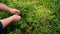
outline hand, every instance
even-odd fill
[[[13,15],[12,17],[13,21],[17,21],[21,19],[22,18],[18,15]]]
[[[20,11],[16,9],[12,8],[10,8],[9,11],[11,14],[14,14],[17,15],[15,14],[19,15],[20,13]]]

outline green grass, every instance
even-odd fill
[[[10,24],[7,28],[3,30],[2,34],[59,34],[60,32],[60,0],[0,0],[0,2],[1,2],[7,5],[12,8],[15,8],[21,11],[22,12],[21,17],[22,15],[22,19],[16,22]],[[11,16],[11,14],[7,12],[7,14],[5,11],[1,11],[0,14],[0,19],[6,18],[10,16]]]

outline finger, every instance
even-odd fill
[[[15,13],[15,15],[17,15],[21,16],[21,14]]]
[[[16,14],[20,15],[21,13],[20,12],[16,12]]]
[[[17,10],[16,13],[19,13],[17,14],[21,15],[21,11]]]
[[[18,13],[21,13],[19,12],[21,11],[17,10]]]

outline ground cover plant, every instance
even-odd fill
[[[15,8],[21,11],[21,18],[22,16],[21,20],[20,20],[16,22],[12,23],[5,28],[2,33],[3,34],[59,34],[60,32],[60,0],[0,0],[0,2],[5,4],[12,8]],[[10,16],[11,16],[11,14],[7,12],[7,13],[4,11],[0,11],[0,19],[6,18]]]

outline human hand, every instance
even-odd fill
[[[9,11],[11,14],[20,15],[20,11],[16,9],[12,8],[10,8]]]
[[[12,17],[13,21],[17,21],[21,19],[22,18],[18,15],[13,15]]]

